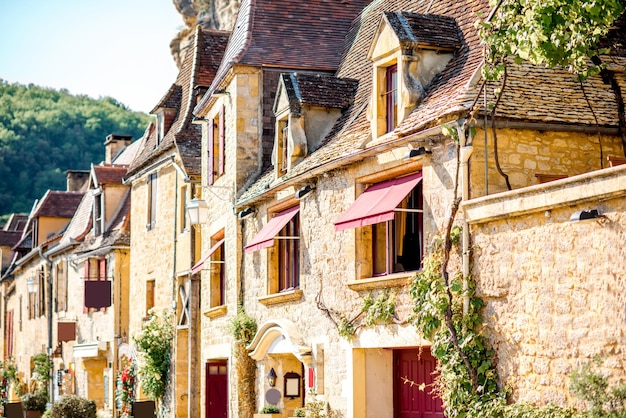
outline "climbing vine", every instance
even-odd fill
[[[250,357],[246,347],[250,344],[257,331],[257,325],[255,320],[245,312],[243,306],[239,306],[236,316],[231,319],[230,324],[230,332],[233,336],[235,340],[234,351],[235,364],[237,379],[237,397],[239,416],[245,418],[251,418],[255,412],[256,406],[256,389],[255,385],[256,373],[256,362]]]
[[[134,340],[137,346],[139,354],[139,382],[144,393],[151,399],[156,401],[160,408],[162,407],[161,402],[170,383],[170,369],[171,361],[172,343],[174,336],[174,331],[172,323],[172,315],[165,311],[159,313],[151,309],[150,314],[150,318],[144,327],[141,333],[135,336]]]
[[[591,62],[589,58],[608,53],[608,49],[602,47],[599,43],[623,12],[626,6],[624,0],[552,0],[548,1],[528,0],[490,0],[491,12],[488,16],[480,15],[477,24],[482,39],[486,48],[486,65],[482,71],[488,79],[499,78],[503,71],[506,59],[510,57],[519,63],[523,60],[536,64],[552,67],[559,66],[569,69],[583,78],[599,73],[604,65]]]

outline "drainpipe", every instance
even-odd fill
[[[43,254],[42,247],[38,246],[38,251],[40,258],[46,262],[46,265],[44,271],[44,277],[46,280],[48,296],[47,299],[47,305],[48,339],[48,344],[47,351],[48,359],[51,360],[52,354],[52,337],[53,315],[52,311],[53,307],[52,299],[53,285],[51,276],[52,262],[47,256]],[[49,377],[49,387],[48,387],[50,399],[50,403],[54,403],[54,384],[52,375],[55,371],[51,367],[51,374]]]
[[[460,149],[460,164],[462,184],[462,201],[469,200],[469,159],[472,155],[473,149],[473,145],[467,145],[467,140],[465,133],[464,125],[466,121],[464,119],[458,121],[457,127],[457,131],[459,139]],[[462,262],[463,288],[466,293],[469,285],[467,279],[470,273],[470,242],[469,225],[464,215],[462,226]],[[467,314],[469,310],[469,297],[465,295],[463,302],[463,313]]]

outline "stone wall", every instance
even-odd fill
[[[487,336],[497,353],[497,366],[503,385],[511,386],[515,400],[544,404],[553,402],[563,405],[576,402],[567,389],[571,372],[598,355],[605,359],[602,371],[612,375],[612,382],[626,378],[624,355],[626,349],[625,284],[626,256],[623,244],[626,234],[626,205],[625,200],[626,166],[595,171],[576,178],[476,200],[467,206],[473,242],[473,273],[477,283],[477,291],[486,303],[484,318]],[[582,222],[569,222],[572,212],[597,208],[602,215],[600,219]]]

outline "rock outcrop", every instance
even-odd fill
[[[231,30],[234,23],[239,6],[241,0],[172,0],[177,11],[182,15],[185,26],[175,37],[171,42],[170,46],[174,60],[179,68],[183,60],[184,55],[193,36],[194,30],[197,25],[207,29]]]

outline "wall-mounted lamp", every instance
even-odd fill
[[[203,200],[198,198],[194,198],[187,203],[186,208],[189,219],[190,224],[195,225],[205,224],[208,218],[208,214],[209,208],[207,203]]]
[[[36,280],[32,277],[31,277],[26,280],[27,289],[28,293],[36,293],[38,290],[38,284]]]
[[[599,214],[598,210],[597,209],[594,209],[590,210],[585,210],[576,212],[572,214],[570,218],[570,222],[575,222],[593,219],[600,218],[604,218],[604,215]]]
[[[306,186],[298,190],[295,194],[295,198],[299,200],[303,198],[306,195],[313,190],[313,187],[309,186],[311,185],[306,185]]]
[[[251,207],[248,207],[239,212],[238,213],[237,215],[238,219],[242,220],[252,216],[256,213],[255,209]]]
[[[214,97],[221,97],[228,96],[231,94],[225,89],[216,89],[212,94],[211,96]]]
[[[427,154],[432,154],[432,151],[428,150],[424,147],[423,146],[415,149],[412,149],[405,155],[404,160],[406,160],[419,156]]]
[[[270,372],[268,373],[266,377],[268,381],[269,386],[271,387],[275,387],[276,383],[277,374],[275,372],[274,368],[271,368]]]

